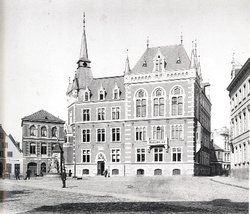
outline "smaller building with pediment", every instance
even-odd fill
[[[54,152],[58,152],[59,143],[61,147],[63,147],[64,139],[64,121],[57,117],[44,110],[41,110],[23,118],[22,119],[22,138],[23,160],[23,172],[25,173],[29,167],[31,171],[31,175],[34,176],[39,175],[43,175],[47,173],[52,170],[50,165],[54,165],[55,159],[53,155]]]

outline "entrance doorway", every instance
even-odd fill
[[[31,171],[31,177],[33,177],[37,175],[37,163],[32,162],[28,164],[27,169],[28,167]]]
[[[105,166],[105,162],[103,161],[98,161],[97,164],[97,175],[103,175],[104,174]]]

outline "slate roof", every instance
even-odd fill
[[[105,100],[113,100],[113,90],[115,87],[115,85],[117,85],[120,91],[120,99],[125,99],[125,93],[124,80],[124,76],[115,76],[113,77],[95,78],[91,81],[91,83],[89,87],[89,89],[91,92],[91,101],[97,101],[99,97],[98,96],[99,90],[102,86],[104,88],[106,93]]]
[[[45,122],[49,123],[53,122],[54,123],[59,123],[63,124],[66,122],[60,119],[61,118],[56,117],[48,112],[44,110],[40,110],[40,111],[34,113],[30,115],[23,118],[22,117],[22,122],[24,121],[41,122]]]
[[[19,148],[20,145],[21,144],[16,141],[15,140],[11,134],[9,134],[9,138],[17,149],[18,149],[19,152],[22,153],[22,151],[20,147]]]
[[[131,74],[148,73],[149,73],[153,71],[153,60],[157,53],[159,48],[161,53],[165,58],[167,64],[165,69],[168,70],[183,70],[188,69],[190,68],[190,64],[191,62],[183,46],[184,45],[171,45],[167,46],[164,46],[148,48],[146,50],[132,70]],[[142,67],[143,63],[146,59],[147,65],[147,67]],[[180,64],[176,63],[178,59],[179,56],[181,61],[181,63]]]

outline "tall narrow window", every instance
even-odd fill
[[[154,161],[157,162],[162,162],[163,160],[163,148],[154,148]]]
[[[184,115],[183,114],[183,90],[179,87],[178,86],[174,88],[171,92],[171,104],[172,106],[171,105],[172,116]]]
[[[164,126],[154,126],[153,129],[153,140],[164,140]]]
[[[83,129],[82,132],[82,142],[90,142],[90,129]]]
[[[146,141],[146,127],[136,127],[136,132],[135,137],[136,135],[136,141]]]
[[[46,155],[47,153],[47,144],[46,143],[42,143],[41,148],[41,153],[42,155]]]
[[[175,162],[180,162],[182,159],[182,152],[181,148],[172,148],[172,161]]]
[[[52,137],[57,137],[58,136],[57,127],[53,127],[51,131]]]
[[[112,149],[111,152],[111,158],[112,162],[120,162],[120,152],[121,154],[120,149]]]
[[[176,124],[178,125],[172,125],[171,128],[171,139],[179,140],[183,139],[183,125],[182,125]]]
[[[30,146],[30,154],[32,155],[36,154],[36,144],[35,143],[31,143]]]
[[[141,149],[136,149],[136,161],[139,162],[145,162],[145,149],[143,148],[139,148]]]
[[[159,72],[163,71],[166,66],[166,64],[165,60],[159,50],[158,49],[158,53],[154,58],[154,70],[155,72]]]
[[[89,101],[89,92],[87,91],[84,93],[85,97],[85,101]]]
[[[90,109],[83,109],[83,121],[90,121]]]
[[[105,134],[105,129],[97,129],[97,142],[105,142],[105,138],[106,132]]]
[[[120,107],[112,107],[112,120],[115,120],[120,119]]]
[[[41,129],[41,135],[42,137],[46,137],[47,135],[47,129],[44,125]]]
[[[82,150],[82,162],[85,163],[89,163],[90,161],[90,150],[88,149],[84,150]]]
[[[99,100],[102,100],[100,101],[105,100],[105,90],[103,89],[102,88],[99,92]]]
[[[96,119],[101,120],[105,120],[105,108],[98,108],[97,113],[98,114],[98,118]]]
[[[36,130],[34,125],[33,124],[30,128],[30,136],[35,136],[35,130]]]
[[[145,91],[141,90],[140,90],[136,93],[135,98],[136,96],[136,117],[146,117],[146,95]]]
[[[164,93],[162,89],[159,88],[155,90],[153,94],[153,116],[164,116]]]
[[[112,128],[112,142],[119,142],[121,138],[121,129],[119,128]]]

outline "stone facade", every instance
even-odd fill
[[[243,178],[249,178],[250,147],[250,59],[248,59],[244,65],[240,69],[236,69],[233,61],[232,79],[227,89],[229,91],[231,110],[231,124],[230,122],[231,130],[231,140],[230,138],[232,148],[231,149],[232,154],[231,169],[231,174],[236,177]]]
[[[64,140],[64,121],[58,118],[43,110],[39,111],[26,117],[22,118],[22,137],[23,159],[23,172],[27,172],[27,168],[31,168],[32,176],[43,175],[47,173],[51,170],[50,167],[54,159],[53,153],[59,145],[63,146]]]
[[[68,170],[72,170],[75,176],[93,175],[101,175],[106,168],[111,176],[162,175],[210,175],[210,118],[211,104],[205,89],[209,84],[203,82],[195,47],[190,60],[182,44],[158,47],[147,47],[145,51],[132,70],[130,68],[128,56],[126,60],[124,75],[104,78],[93,78],[87,51],[87,44],[82,44],[81,53],[74,79],[70,82],[67,90],[68,106],[68,142],[64,145],[72,154],[66,154],[68,158],[66,164]],[[86,43],[85,26],[84,28],[82,43]]]

